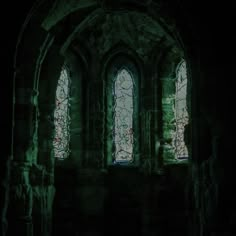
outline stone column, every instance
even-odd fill
[[[29,173],[31,165],[29,162],[24,161],[22,162],[13,162],[11,168],[11,183],[12,185],[10,191],[10,204],[9,208],[10,212],[10,217],[9,221],[11,226],[8,231],[9,235],[14,235],[17,233],[18,235],[33,236],[32,212],[33,202],[33,198],[32,189],[29,178]]]
[[[37,138],[38,108],[35,99],[37,99],[37,93],[35,90],[28,88],[18,88],[16,91],[16,96],[14,124],[13,149],[14,148],[13,152],[13,156],[14,161],[24,162],[25,161],[31,163],[36,162],[37,150]]]
[[[152,168],[153,162],[152,164],[151,149],[152,144],[151,135],[151,113],[150,111],[146,111],[141,113],[141,125],[142,129],[141,130],[141,154],[141,163],[143,172],[151,174],[150,173],[152,172]]]
[[[101,81],[92,81],[89,92],[91,95],[89,96],[89,100],[87,110],[88,114],[87,125],[87,133],[86,158],[84,162],[85,167],[90,167],[101,168],[101,170],[104,166],[103,153],[104,153],[103,148],[104,144],[103,143],[103,137],[104,127],[103,120],[104,122],[103,100],[103,82]]]
[[[15,92],[15,113],[14,120],[13,153],[13,159],[11,165],[11,179],[9,209],[8,208],[9,225],[12,225],[8,230],[9,235],[16,234],[28,236],[33,235],[32,210],[33,203],[32,188],[29,177],[30,168],[37,160],[37,127],[38,121],[37,92],[31,88],[17,88]]]
[[[33,198],[35,203],[33,208],[33,212],[35,233],[36,236],[48,236],[51,234],[52,222],[52,207],[55,194],[54,177],[54,167],[55,161],[53,147],[53,141],[55,129],[54,124],[54,114],[55,104],[48,104],[44,103],[40,105],[40,115],[38,137],[39,135],[39,142],[38,161],[37,165],[33,165],[31,172],[33,192]]]
[[[32,212],[34,225],[34,236],[49,236],[51,235],[52,227],[52,207],[55,194],[55,188],[53,184],[54,180],[54,176],[49,172],[47,172],[45,167],[41,165],[33,165],[31,169],[31,180],[33,195],[34,204]]]
[[[175,161],[175,152],[173,142],[174,135],[176,131],[176,124],[174,107],[175,101],[175,80],[172,75],[167,77],[162,77],[161,81],[162,83],[162,97],[161,101],[162,117],[162,140],[163,160],[164,164],[169,163],[171,163]]]
[[[53,150],[53,142],[55,129],[54,120],[54,116],[55,104],[41,104],[40,107],[39,128],[38,133],[38,137],[39,141],[38,142],[38,150],[39,148],[38,155],[38,164],[44,166],[49,173],[53,175],[54,175],[54,164],[55,160]]]

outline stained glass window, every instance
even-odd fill
[[[68,71],[65,66],[64,68],[63,66],[58,82],[56,92],[56,107],[54,113],[55,134],[53,142],[54,150],[54,154],[57,159],[62,160],[68,157],[69,151],[69,138],[70,140],[69,131],[70,118],[69,115],[69,78]]]
[[[184,141],[184,134],[185,126],[188,124],[189,120],[189,115],[188,115],[186,99],[187,93],[187,75],[186,62],[182,61],[179,65],[177,69],[176,89],[175,100],[175,114],[176,126],[176,130],[173,141],[174,141],[174,146],[177,160],[178,159],[187,159],[188,157],[188,151]]]
[[[113,120],[114,124],[113,129],[113,135],[114,149],[113,157],[115,162],[131,162],[133,158],[133,88],[134,86],[132,76],[129,71],[125,69],[121,69],[118,73],[114,81],[113,87],[114,105],[113,110],[114,108],[114,115]]]

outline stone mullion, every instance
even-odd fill
[[[155,139],[156,125],[155,121],[156,115],[155,108],[156,110],[155,101],[155,97],[154,97],[156,86],[156,82],[150,73],[150,65],[146,65],[146,73],[145,77],[148,78],[145,82],[144,86],[142,89],[141,93],[142,93],[141,97],[142,99],[141,103],[142,109],[140,113],[141,123],[140,127],[141,129],[141,147],[140,145],[141,153],[141,161],[144,172],[151,174],[155,165]]]
[[[152,122],[152,138],[151,136],[152,142],[152,150],[151,150],[153,158],[153,166],[152,170],[155,172],[161,169],[163,164],[162,157],[162,138],[163,134],[162,125],[162,111],[161,107],[162,93],[162,86],[161,82],[157,76],[156,70],[154,70],[154,74],[152,76],[152,93],[153,101]]]
[[[144,80],[143,85],[141,92],[141,96],[140,97],[142,98],[141,103],[140,120],[140,128],[141,132],[140,137],[140,148],[141,156],[140,154],[141,167],[145,173],[150,167],[150,152],[149,154],[150,148],[150,135],[149,137],[150,131],[149,132],[150,126],[150,119],[148,111],[149,97],[146,81],[145,82]]]
[[[85,139],[84,146],[85,151],[84,154],[85,154],[82,160],[82,164],[85,168],[88,162],[89,154],[89,148],[90,140],[89,142],[90,136],[90,124],[89,120],[90,104],[90,90],[88,81],[85,82],[85,87],[86,91],[84,96],[85,98],[85,103],[84,110],[85,116],[84,114],[85,119],[84,124],[85,130],[84,128]]]
[[[82,144],[83,142],[83,122],[81,110],[81,104],[78,100],[77,102],[71,102],[70,115],[71,120],[70,127],[70,142],[71,158],[74,162],[78,163],[78,166],[81,167],[81,162],[84,155],[83,156],[84,148]]]
[[[78,79],[75,75],[73,78],[73,70],[77,71],[78,67],[74,68],[72,66],[72,75],[70,79],[71,83],[70,90],[70,105],[69,109],[70,123],[70,151],[71,149],[70,157],[73,162],[76,163],[77,167],[80,168],[82,167],[82,161],[84,157],[84,124],[84,112],[82,112],[84,107],[83,108],[84,100],[86,98],[83,97],[84,93],[82,79],[82,74],[77,75],[76,72],[74,74],[78,76]]]
[[[89,136],[87,140],[87,165],[92,166],[98,167],[101,165],[103,154],[103,145],[102,141],[103,127],[103,102],[103,96],[102,94],[103,90],[103,86],[102,82],[98,81],[93,81],[89,92],[90,96],[89,97],[89,102],[87,110],[88,114],[87,127]]]
[[[149,110],[142,114],[142,125],[143,129],[142,134],[143,132],[143,138],[144,146],[143,153],[145,153],[144,161],[146,170],[150,173],[154,172],[152,171],[157,171],[159,163],[158,163],[160,143],[160,139],[156,124],[159,121],[156,121],[158,115],[158,111],[153,110]]]
[[[175,120],[175,113],[174,109],[175,99],[175,80],[173,77],[169,76],[170,77],[163,77],[161,78],[162,86],[162,101],[161,105],[162,109],[162,128],[163,132],[161,149],[163,152],[163,164],[167,163],[169,161],[175,161],[175,153],[174,148],[172,143],[173,141],[173,135],[176,131],[176,125],[174,124]]]
[[[148,111],[144,111],[142,112],[141,113],[141,153],[141,160],[143,171],[146,172],[150,173],[151,171],[152,166],[151,159],[151,143],[150,128],[151,121],[150,112]]]
[[[158,172],[163,169],[163,131],[164,133],[163,126],[163,121],[164,123],[163,116],[162,102],[163,94],[163,85],[161,80],[159,79],[161,78],[156,78],[156,82],[155,91],[156,95],[155,100],[156,98],[155,109],[156,113],[155,114],[155,153],[157,164],[156,162],[155,171],[157,171]]]
[[[102,156],[100,166],[101,170],[105,170],[106,166],[107,166],[107,162],[105,156],[105,145],[107,136],[106,131],[106,116],[105,99],[105,95],[106,83],[103,79],[102,84],[102,89],[101,106],[101,130],[102,130],[101,134],[101,138],[102,146],[101,144],[102,150]]]

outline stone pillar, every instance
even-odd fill
[[[70,94],[70,127],[70,151],[71,149],[70,157],[70,161],[74,163],[75,164],[72,164],[77,166],[77,168],[81,168],[83,163],[84,153],[84,144],[85,140],[84,129],[85,129],[84,124],[85,120],[84,118],[84,114],[82,113],[83,105],[86,101],[85,102],[84,91],[82,84],[81,77],[77,78],[78,77],[71,77]],[[75,75],[77,71],[75,69]]]
[[[31,173],[33,192],[34,205],[33,209],[34,225],[35,230],[34,232],[35,236],[47,236],[51,235],[52,225],[52,207],[55,194],[54,177],[54,169],[55,159],[53,149],[53,141],[55,129],[54,124],[54,114],[55,104],[47,104],[43,103],[45,104],[40,104],[40,112],[39,129],[38,133],[39,139],[38,164],[32,166]]]
[[[33,199],[32,188],[30,184],[29,174],[31,163],[24,161],[26,162],[13,162],[11,168],[11,183],[12,185],[10,191],[10,215],[9,219],[11,227],[8,230],[9,235],[18,235],[33,236],[32,212],[33,203]]]
[[[40,107],[39,127],[38,134],[38,140],[39,138],[38,147],[39,151],[38,152],[38,164],[44,166],[46,169],[49,174],[54,175],[54,163],[55,161],[53,149],[53,142],[55,129],[54,122],[54,114],[55,104],[41,104]]]
[[[161,137],[162,139],[162,110],[161,106],[162,90],[161,84],[158,78],[155,70],[151,72],[147,72],[146,76],[150,79],[145,82],[145,85],[141,92],[142,93],[141,98],[141,106],[142,108],[140,116],[141,126],[141,143],[140,141],[141,147],[142,159],[141,161],[144,172],[150,174],[154,173],[158,173],[162,168]],[[152,71],[150,63],[147,68],[147,71]]]
[[[31,88],[17,88],[15,92],[15,108],[14,125],[13,148],[13,159],[11,165],[11,182],[9,199],[10,197],[8,213],[9,223],[10,226],[8,230],[9,235],[16,234],[28,236],[33,235],[32,210],[33,202],[32,187],[30,181],[29,174],[32,163],[37,162],[37,135],[38,121],[37,92]]]
[[[24,161],[32,163],[32,162],[36,163],[37,151],[37,137],[38,119],[37,121],[38,115],[38,108],[35,99],[37,99],[37,92],[29,88],[18,88],[16,91],[16,96],[14,124],[13,148],[14,148],[13,152],[13,156],[14,161],[20,161],[20,162]]]
[[[175,102],[175,79],[171,76],[167,76],[169,77],[164,77],[161,79],[162,83],[162,96],[161,100],[162,118],[162,140],[163,160],[164,164],[167,163],[172,163],[176,161],[175,153],[175,149],[173,144],[174,142],[174,135],[176,131],[176,127],[175,112],[174,108]]]
[[[103,140],[104,125],[103,123],[104,119],[103,102],[103,82],[101,81],[92,81],[92,83],[90,86],[89,94],[91,93],[91,96],[89,95],[89,100],[87,110],[88,114],[87,125],[87,133],[86,158],[84,162],[85,167],[90,167],[101,168],[101,170],[104,166],[103,159],[104,150],[103,152],[103,145],[104,147]]]
[[[153,162],[151,150],[152,150],[152,143],[151,126],[152,116],[151,111],[146,111],[141,113],[141,122],[142,126],[141,133],[141,156],[141,163],[143,172],[151,174],[153,166]]]
[[[30,174],[31,179],[33,195],[34,204],[32,212],[34,225],[34,236],[49,236],[51,235],[52,227],[52,207],[55,194],[55,188],[53,184],[54,180],[54,176],[51,173],[47,172],[45,167],[41,165],[33,165],[31,169],[31,176]]]

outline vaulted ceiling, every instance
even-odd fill
[[[123,12],[108,13],[104,14],[98,19],[90,23],[86,29],[81,32],[77,33],[76,37],[83,39],[83,41],[87,42],[87,46],[98,52],[99,56],[103,55],[111,49],[115,44],[123,43],[127,45],[131,48],[142,58],[147,60],[149,55],[155,47],[159,44],[174,45],[174,40],[165,31],[161,25],[150,17],[142,13],[137,12],[133,11],[127,11]]]
[[[92,49],[100,58],[113,47],[117,44],[122,43],[133,49],[142,59],[146,61],[151,52],[160,45],[162,49],[167,48],[171,49],[174,53],[181,51],[174,22],[168,17],[164,19],[160,9],[162,9],[161,2],[156,3],[153,1],[138,1],[130,0],[114,2],[107,0],[79,0],[81,1],[71,0],[66,1],[60,0],[56,0],[52,6],[48,14],[42,22],[41,27],[48,31],[53,29],[57,34],[57,38],[62,42],[62,52],[65,51],[74,40],[78,39],[86,44],[87,48]]]

